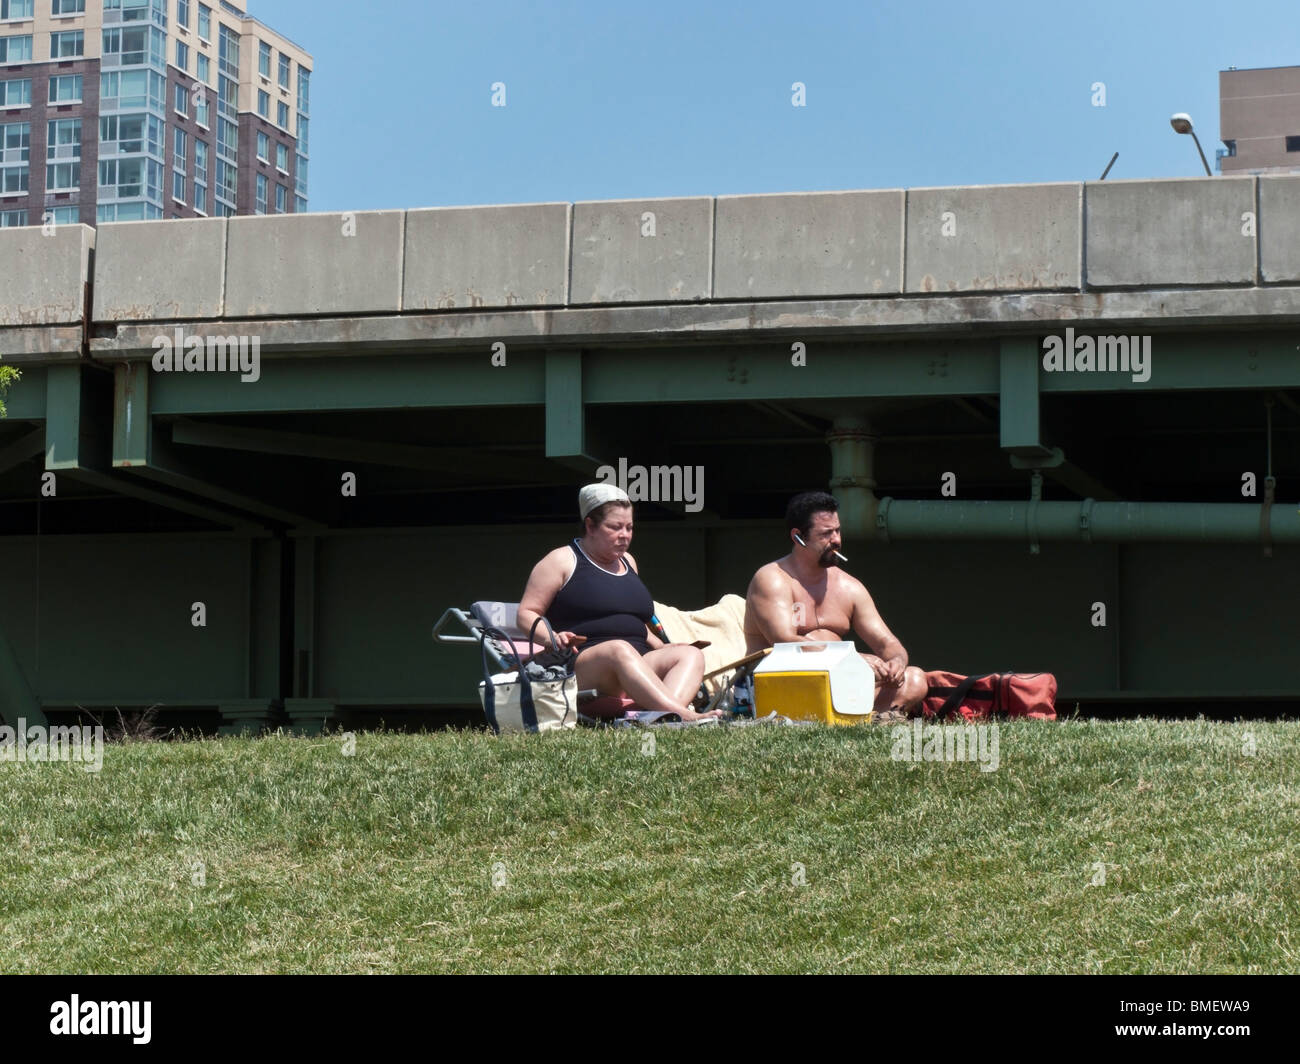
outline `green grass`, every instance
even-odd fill
[[[758,972],[1300,972],[1300,893],[1293,887],[1300,845],[1300,723],[1139,722],[1003,723],[998,772],[981,773],[975,764],[891,761],[892,727],[658,731],[654,756],[644,756],[642,732],[590,732],[498,739],[484,733],[359,734],[351,757],[339,737],[232,739],[109,747],[99,775],[67,764],[0,764],[0,972]],[[492,885],[498,862],[506,882]]]

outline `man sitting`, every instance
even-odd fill
[[[928,689],[923,670],[909,665],[907,652],[883,621],[863,583],[837,567],[837,553],[841,544],[837,500],[826,492],[806,492],[791,499],[784,520],[792,549],[786,556],[761,567],[753,577],[747,593],[746,638],[762,640],[764,646],[782,642],[849,640],[853,632],[875,652],[861,655],[877,676],[876,720],[895,720],[916,710]]]

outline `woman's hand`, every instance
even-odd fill
[[[588,637],[576,634],[570,631],[564,631],[555,633],[555,638],[556,648],[562,650],[578,649],[586,642]]]

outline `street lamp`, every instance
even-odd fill
[[[1183,113],[1175,113],[1170,120],[1171,125],[1175,132],[1181,134],[1191,134],[1195,143],[1207,176],[1212,176],[1210,168],[1195,133],[1190,115]]]

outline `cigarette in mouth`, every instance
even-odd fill
[[[838,551],[831,552],[842,562],[847,562],[848,560],[845,556]]]

